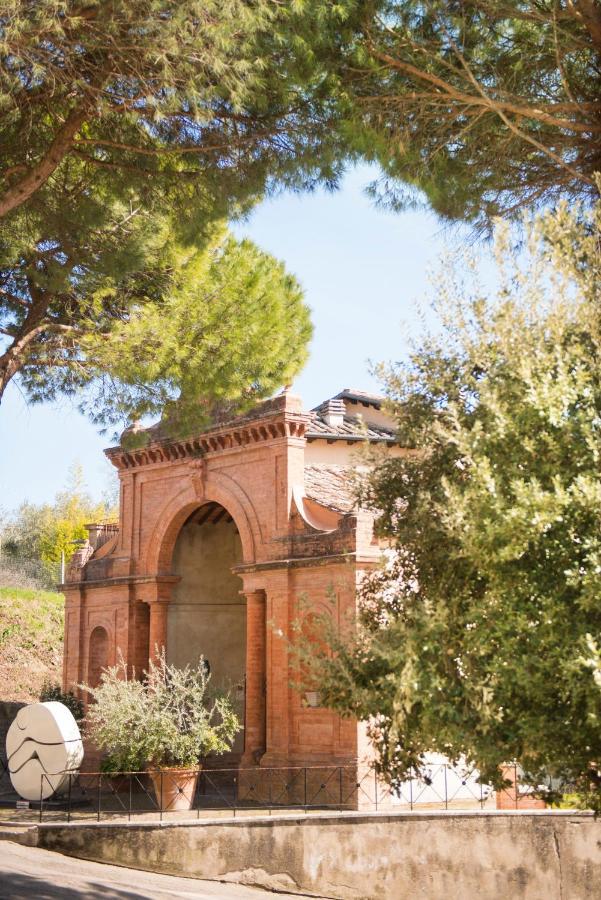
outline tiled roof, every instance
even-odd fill
[[[395,441],[395,433],[393,429],[371,423],[365,423],[360,414],[344,415],[344,401],[361,403],[379,409],[383,398],[360,391],[345,389],[333,398],[324,402],[307,414],[308,418],[306,436],[310,440],[318,438],[329,440],[343,439],[349,441],[383,441],[391,443]],[[195,430],[194,434],[203,434],[226,428],[238,427],[277,413],[282,409],[285,403],[285,395],[279,395],[259,404],[242,415],[232,417],[225,408],[206,427]],[[155,424],[145,428],[137,424],[130,427],[123,433],[143,431],[152,442],[170,441],[169,431],[161,420]],[[339,413],[342,420],[339,424],[328,424],[328,411]]]
[[[337,425],[329,425],[318,411],[311,411],[310,420],[307,426],[306,435],[307,439],[321,438],[328,440],[344,439],[351,441],[358,441],[362,440],[395,442],[396,438],[394,430],[368,423],[355,416],[344,416],[342,423]]]
[[[386,398],[382,395],[373,394],[363,391],[350,388],[346,388],[336,395],[334,399],[339,399],[353,401],[372,406],[379,409]]]
[[[346,514],[356,506],[354,492],[354,470],[350,467],[330,465],[310,465],[305,467],[305,493],[307,497],[329,508]]]

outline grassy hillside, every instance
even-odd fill
[[[62,679],[64,599],[62,594],[30,588],[14,587],[0,587],[0,700],[25,701],[31,702],[38,699],[40,690],[45,681],[60,683]]]

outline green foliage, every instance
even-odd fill
[[[56,650],[60,648],[63,639],[64,599],[63,595],[55,592],[12,587],[0,587],[0,611],[2,611],[2,621],[6,623],[11,636],[19,632],[21,640],[29,647],[33,647],[38,639],[42,639],[49,649]]]
[[[48,681],[44,683],[40,692],[39,700],[42,702],[56,701],[61,703],[69,709],[78,723],[82,721],[84,717],[84,707],[83,703],[72,691],[64,692],[59,684]]]
[[[220,754],[229,750],[241,726],[227,694],[208,691],[210,677],[202,657],[196,667],[187,666],[182,669],[167,664],[163,651],[157,663],[151,662],[142,682],[130,674],[124,661],[104,671],[100,685],[95,688],[82,685],[94,701],[88,708],[86,719],[87,734],[99,748],[109,752],[109,769],[114,772],[140,771],[147,765],[152,768],[173,766],[193,767],[208,753]]]
[[[0,588],[0,694],[4,699],[31,702],[37,702],[43,682],[56,682],[61,678],[64,624],[64,595],[48,591],[5,586]],[[0,569],[0,580],[4,574]]]
[[[33,559],[49,564],[60,562],[62,552],[68,562],[76,548],[72,541],[87,539],[85,524],[115,519],[117,510],[103,502],[94,502],[85,489],[81,466],[74,466],[70,472],[67,486],[57,494],[53,504],[39,504],[23,503],[8,521],[2,533],[2,548],[5,555],[20,560]]]
[[[469,261],[458,275],[445,268],[436,303],[442,330],[423,339],[414,349],[409,362],[386,372],[387,393],[398,424],[399,441],[412,452],[400,458],[377,463],[364,488],[363,502],[378,512],[381,535],[391,541],[387,564],[367,578],[361,589],[360,626],[349,643],[329,633],[335,654],[316,660],[323,702],[341,712],[370,722],[381,770],[392,780],[402,780],[412,766],[419,770],[424,752],[440,752],[455,762],[462,758],[479,769],[484,780],[499,784],[499,765],[517,759],[535,787],[544,773],[573,782],[596,808],[601,808],[601,668],[590,650],[601,641],[601,315],[601,265],[597,245],[601,212],[587,217],[564,206],[527,225],[526,249],[515,255],[503,228],[495,244],[501,281],[495,297],[479,287]]]
[[[283,265],[248,241],[236,241],[224,231],[218,231],[205,249],[173,247],[160,295],[132,306],[130,313],[110,323],[105,330],[90,326],[79,342],[78,351],[85,360],[85,369],[76,380],[91,387],[87,411],[96,422],[115,422],[164,413],[162,431],[186,432],[227,410],[241,410],[291,381],[306,359],[312,327],[299,283],[286,272]],[[56,390],[69,390],[74,380],[73,371],[59,368],[50,381]],[[49,387],[48,372],[44,375],[44,391]],[[23,381],[29,385],[32,380],[29,372]],[[116,289],[116,297],[124,298],[124,292]]]
[[[161,0],[114,0],[110,3],[57,3],[53,0],[7,0],[0,16],[0,101],[4,130],[4,196],[0,196],[0,215],[28,202],[30,212],[41,209],[51,200],[55,176],[68,179],[73,188],[92,185],[125,202],[179,189],[183,198],[191,185],[198,199],[205,195],[230,201],[260,192],[271,178],[298,180],[335,177],[335,130],[331,128],[336,107],[336,81],[327,66],[353,36],[358,4],[351,2],[330,3],[320,0],[283,5],[261,0],[249,4],[240,0],[182,0],[177,5]]]
[[[99,766],[99,771],[105,774],[113,776],[126,772],[137,771],[137,769],[126,768],[127,762],[122,762],[120,757],[118,755],[106,754],[102,759]],[[134,759],[134,766],[136,761]]]
[[[345,102],[333,64],[355,36],[360,5],[353,0],[335,4],[320,0],[298,3],[186,0],[175,5],[164,0],[120,0],[85,5],[51,0],[9,0],[0,13],[0,109],[3,125],[3,156],[0,178],[0,348],[0,394],[19,372],[30,400],[50,399],[58,393],[75,394],[96,375],[97,356],[88,357],[90,335],[107,335],[154,302],[154,317],[164,314],[178,258],[203,250],[214,240],[214,225],[247,211],[262,194],[278,187],[309,188],[319,182],[335,185],[341,170],[342,138],[334,125]],[[217,393],[235,393],[233,385],[224,386],[228,358],[218,360],[224,371]],[[276,366],[283,377],[291,367],[288,347]],[[154,386],[135,385],[140,395],[152,393]],[[153,328],[152,341],[161,350],[161,334]],[[121,375],[125,361],[110,359]],[[305,352],[301,345],[294,372]],[[105,377],[116,379],[112,364]]]
[[[398,209],[415,204],[421,194],[443,219],[474,222],[489,229],[496,215],[514,215],[520,207],[553,203],[562,198],[589,200],[598,196],[594,174],[600,170],[599,149],[601,139],[600,94],[601,13],[595,0],[576,3],[550,0],[512,2],[481,0],[453,3],[438,0],[420,4],[407,0],[385,0],[366,9],[364,39],[358,43],[353,65],[345,69],[344,78],[356,112],[349,128],[361,153],[381,164],[383,174],[372,190],[381,201]]]
[[[285,272],[283,265],[248,241],[237,242],[222,229],[212,229],[201,242],[179,244],[165,222],[161,223],[166,232],[148,244],[140,268],[118,277],[100,277],[97,268],[73,282],[64,298],[65,316],[46,310],[43,324],[20,349],[17,369],[23,390],[31,401],[43,401],[63,395],[75,396],[94,421],[104,424],[126,423],[151,413],[160,414],[171,401],[179,398],[178,413],[182,430],[206,419],[215,405],[229,404],[237,409],[266,396],[294,377],[305,362],[311,326],[298,282]],[[27,328],[28,308],[12,310],[10,332]]]

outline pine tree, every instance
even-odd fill
[[[183,183],[194,183],[200,193],[235,195],[264,187],[267,178],[296,177],[295,171],[304,169],[303,176],[332,175],[332,116],[336,108],[336,82],[328,72],[328,64],[353,33],[354,2],[331,4],[318,0],[296,4],[275,4],[267,0],[181,0],[176,4],[162,0],[120,0],[77,2],[70,0],[6,0],[0,14],[0,108],[2,112],[3,164],[0,174],[0,218],[25,204],[42,209],[51,197],[55,178],[70,177],[72,189],[80,190],[102,170],[111,174],[111,191],[125,200],[128,193],[152,194]]]
[[[541,206],[563,199],[589,202],[599,197],[595,174],[601,171],[601,9],[597,0],[520,0],[516,2],[478,0],[414,2],[410,0],[389,0],[366,6],[363,39],[358,42],[353,65],[345,66],[345,82],[354,103],[354,133],[360,151],[380,165],[383,172],[371,188],[381,203],[400,209],[424,200],[445,220],[474,222],[479,230],[489,229],[496,215],[515,216],[519,208]]]
[[[300,285],[280,263],[248,241],[237,241],[220,227],[201,246],[174,241],[167,220],[163,236],[155,221],[155,235],[142,269],[100,279],[97,270],[71,286],[58,304],[55,294],[41,337],[24,346],[19,362],[19,381],[29,400],[39,402],[63,395],[74,396],[93,421],[103,425],[128,423],[149,415],[163,416],[163,430],[180,434],[205,424],[216,415],[242,410],[290,381],[304,364],[312,328]]]
[[[291,4],[237,0],[183,0],[176,4],[160,0],[117,0],[83,3],[66,0],[8,0],[0,12],[0,114],[2,121],[2,158],[0,169],[0,397],[11,379],[22,372],[31,397],[43,399],[86,380],[87,356],[80,341],[91,327],[104,335],[110,322],[129,320],[132,307],[160,298],[170,278],[165,261],[176,244],[201,251],[210,245],[216,224],[248,209],[264,192],[283,186],[310,187],[319,181],[334,184],[341,170],[343,141],[335,125],[345,101],[334,66],[356,31],[357,5],[353,0],[333,4],[320,0]],[[289,371],[289,350],[279,367]]]

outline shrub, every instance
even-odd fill
[[[151,768],[172,767],[196,767],[201,757],[211,753],[220,754],[229,750],[241,726],[227,694],[207,691],[210,679],[202,656],[195,667],[187,666],[181,669],[167,664],[163,651],[157,663],[151,662],[141,681],[134,674],[129,674],[124,660],[104,671],[100,685],[94,688],[82,685],[93,699],[86,716],[87,732],[98,748],[109,753],[111,771],[140,771],[146,766]]]
[[[63,704],[70,710],[76,721],[80,724],[84,718],[84,707],[83,703],[72,691],[64,692],[61,687],[57,684],[49,682],[45,682],[41,689],[39,698],[41,702],[57,701]]]

